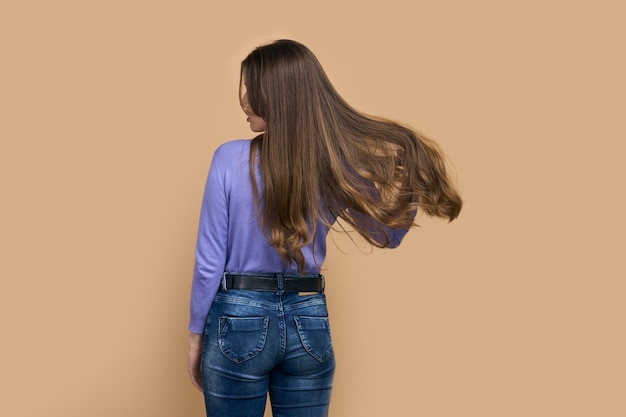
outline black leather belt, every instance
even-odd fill
[[[225,273],[222,284],[224,290],[236,289],[243,290],[270,291],[279,291],[279,274],[235,274]],[[320,293],[324,291],[324,277],[319,274],[309,274],[305,275],[293,274],[282,274],[282,288],[284,292],[316,292]]]

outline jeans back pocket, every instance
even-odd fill
[[[263,349],[266,341],[268,329],[269,317],[219,317],[218,342],[220,349],[225,356],[235,363],[241,363],[251,359],[258,355]]]
[[[294,316],[295,323],[303,346],[308,353],[320,362],[324,361],[332,352],[332,341],[328,317]]]

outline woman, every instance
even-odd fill
[[[397,247],[412,224],[417,210],[453,221],[459,214],[462,203],[446,172],[442,154],[431,141],[396,123],[367,117],[351,108],[336,92],[313,53],[300,43],[284,39],[255,49],[240,65],[240,102],[253,132],[263,132],[253,139],[228,142],[215,152],[207,181],[201,214],[191,301],[189,369],[193,385],[204,392],[207,416],[263,416],[268,392],[275,416],[327,416],[335,364],[329,329],[321,267],[325,257],[327,232],[334,223],[356,230],[371,244],[378,247]]]

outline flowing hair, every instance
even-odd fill
[[[413,225],[416,210],[420,209],[429,215],[454,220],[460,213],[462,202],[446,171],[443,153],[433,141],[414,131],[394,122],[364,115],[351,107],[335,90],[314,54],[302,44],[289,40],[280,40],[254,49],[242,62],[240,77],[240,99],[245,84],[250,110],[266,121],[266,131],[252,141],[250,152],[251,161],[258,157],[262,179],[262,189],[258,190],[254,164],[250,164],[250,173],[260,223],[270,242],[285,261],[296,262],[302,272],[304,267],[303,247],[310,243],[315,234],[318,221],[331,225],[337,217],[355,230],[368,242],[377,247],[391,247],[387,229],[407,229]]]

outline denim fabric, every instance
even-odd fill
[[[274,417],[319,417],[328,415],[335,365],[325,294],[302,295],[287,293],[220,289],[212,304],[206,324],[202,360],[202,374],[207,417],[263,417],[268,391]]]

